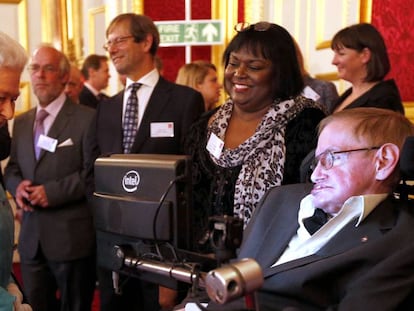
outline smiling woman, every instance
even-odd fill
[[[237,33],[224,51],[223,60],[225,68],[224,77],[224,86],[229,98],[222,106],[204,115],[193,127],[187,140],[187,153],[191,154],[193,159],[193,203],[197,232],[194,232],[194,247],[200,251],[211,251],[207,241],[209,216],[226,215],[239,217],[246,226],[261,197],[270,187],[299,182],[299,169],[301,161],[316,144],[316,125],[325,115],[318,104],[301,96],[303,82],[298,63],[292,38],[286,30],[277,24],[262,22],[253,25],[244,24],[236,27]]]
[[[331,43],[331,47],[334,52],[332,63],[337,67],[338,77],[351,83],[352,87],[345,91],[334,104],[332,112],[337,112],[347,108],[364,107],[374,107],[390,109],[404,113],[404,109],[401,100],[400,94],[397,85],[393,79],[383,80],[390,71],[390,63],[385,43],[380,33],[373,25],[366,23],[361,23],[350,26],[343,29],[336,33]]]

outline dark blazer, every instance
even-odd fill
[[[11,139],[10,134],[8,128],[8,123],[6,123],[6,124],[0,127],[0,161],[5,159],[10,155],[11,143]],[[4,187],[3,173],[1,169],[0,170],[0,184]]]
[[[97,97],[85,86],[84,85],[79,95],[79,102],[82,106],[83,105],[96,109],[99,103],[99,101]]]
[[[44,184],[50,207],[45,209],[37,209],[33,212],[24,212],[19,239],[19,251],[22,261],[33,258],[40,242],[43,251],[48,260],[59,261],[73,260],[91,255],[94,251],[95,235],[91,210],[87,203],[85,193],[85,180],[91,167],[90,159],[86,156],[92,153],[90,149],[94,146],[91,142],[93,138],[90,134],[89,130],[95,114],[94,110],[83,106],[74,104],[70,101],[66,100],[50,129],[47,135],[58,140],[55,152],[50,152],[42,150],[38,162],[36,162],[33,145],[33,129],[35,118],[36,108],[16,117],[14,122],[13,135],[10,159],[5,170],[5,181],[7,189],[15,197],[17,185],[24,179],[32,180],[34,184]],[[65,141],[67,146],[58,146]]]
[[[160,77],[150,98],[130,153],[176,154],[182,154],[184,137],[193,122],[200,116],[204,109],[202,97],[200,93],[190,88],[172,83]],[[123,153],[122,142],[123,138],[122,123],[122,110],[124,91],[121,92],[107,100],[102,101],[97,110],[97,140],[101,154]],[[153,122],[174,122],[174,137],[150,137],[150,127]]]
[[[0,251],[0,288],[6,289],[8,284],[10,283],[12,263],[13,254],[14,238],[14,221],[12,209],[6,194],[1,185],[0,188]],[[0,306],[0,310],[2,309]]]
[[[356,99],[349,105],[345,108],[347,109],[359,107],[373,107],[393,110],[404,114],[404,109],[399,91],[397,86],[394,80],[390,79],[390,80],[381,81],[365,93]],[[340,96],[331,109],[330,113],[332,113],[336,107],[340,105],[352,92],[352,88],[349,88]]]
[[[300,200],[309,192],[310,184],[298,184],[273,188],[267,193],[246,229],[238,258],[254,258],[262,267],[265,279],[264,285],[259,294],[260,310],[282,310],[288,306],[303,310],[409,310],[402,307],[402,302],[407,301],[414,286],[414,245],[413,241],[414,219],[411,206],[407,203],[397,202],[390,198],[379,204],[374,210],[357,228],[354,221],[347,225],[316,254],[279,265],[271,269],[271,267],[281,255],[298,228],[297,217]],[[238,310],[242,304],[236,302],[222,308],[226,310]]]

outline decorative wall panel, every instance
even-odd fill
[[[386,43],[391,63],[391,70],[389,77],[395,79],[400,91],[402,99],[404,103],[406,115],[414,123],[414,78],[413,74],[414,70],[414,65],[413,61],[414,55],[414,19],[413,21],[414,8],[411,1],[401,0],[374,0],[372,11],[372,22],[382,34]]]

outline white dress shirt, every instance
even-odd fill
[[[146,108],[151,95],[159,79],[159,74],[158,70],[154,69],[137,81],[133,81],[127,78],[126,83],[123,101],[123,107],[122,120],[124,120],[124,116],[126,108],[126,104],[130,94],[131,90],[129,86],[134,83],[140,83],[141,85],[137,92],[138,102],[138,128],[140,124]]]
[[[373,194],[371,195],[364,195],[351,197],[346,201],[340,211],[328,220],[328,222],[312,235],[308,232],[303,223],[303,219],[312,216],[317,207],[313,205],[312,195],[306,196],[301,202],[298,214],[298,219],[299,227],[295,236],[293,236],[285,251],[272,267],[286,262],[305,257],[309,255],[314,254],[325,245],[346,225],[357,217],[356,227],[372,212],[377,205],[387,197],[387,194]]]
[[[63,106],[66,99],[66,95],[62,92],[58,97],[44,108],[40,107],[40,105],[37,106],[36,114],[36,116],[40,109],[44,109],[48,112],[48,116],[45,118],[43,122],[44,130],[46,137],[48,133],[57,116],[59,112]],[[36,123],[35,121],[34,126],[35,128]]]

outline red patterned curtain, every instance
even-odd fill
[[[403,101],[414,101],[414,17],[414,7],[412,1],[402,0],[373,0],[372,17],[372,24],[375,25],[384,37],[390,57],[391,65],[391,72],[388,77],[395,79],[400,90]]]

